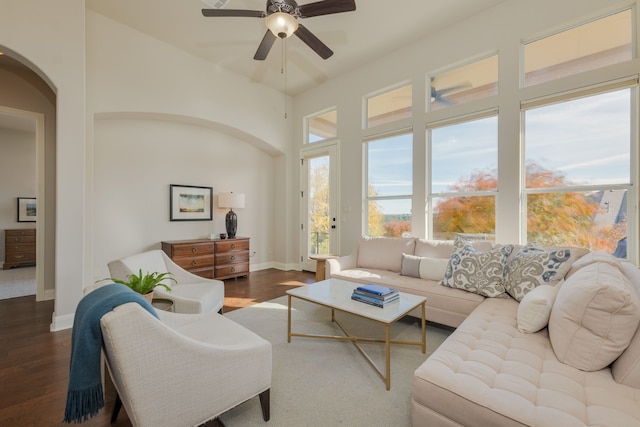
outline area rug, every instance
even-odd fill
[[[287,343],[287,297],[283,297],[224,314],[273,343],[273,367],[271,397],[271,421],[267,424],[263,421],[258,398],[254,398],[223,414],[220,419],[226,427],[245,426],[306,426],[411,426],[411,391],[414,371],[451,334],[451,329],[427,324],[427,353],[423,354],[419,346],[391,345],[391,389],[387,391],[383,380],[360,354],[352,343],[332,340],[293,337],[291,343]],[[330,309],[293,298],[292,332],[341,335],[339,328],[330,322]],[[336,317],[353,335],[381,338],[385,335],[383,326],[372,321],[337,312]],[[392,325],[391,338],[413,341],[420,341],[420,323],[418,319],[408,317]],[[376,343],[362,344],[378,366],[384,367],[384,345]]]
[[[36,295],[36,283],[35,279],[36,271],[36,267],[22,267],[5,270],[0,270],[0,299],[6,299],[32,295]]]

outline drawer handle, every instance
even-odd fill
[[[235,272],[236,271],[235,267],[231,267],[231,272]]]
[[[232,255],[231,258],[232,261],[235,260],[235,255]]]
[[[192,260],[191,265],[191,266],[195,266],[197,265],[197,261],[196,260]]]
[[[25,256],[23,255],[16,255],[18,254],[14,255],[14,258],[19,259],[23,258]]]
[[[196,247],[192,247],[192,253],[196,253],[197,252],[197,248]]]
[[[231,245],[231,249],[235,249],[235,243],[232,243]]]

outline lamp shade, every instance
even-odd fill
[[[229,193],[220,193],[218,196],[218,208],[245,208],[245,195],[241,193],[235,193],[231,192]]]
[[[283,12],[276,12],[271,14],[266,17],[266,24],[269,30],[276,36],[280,38],[286,38],[291,36],[298,28],[298,23],[297,19],[293,16],[287,13]]]

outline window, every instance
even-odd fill
[[[631,168],[632,105],[634,88],[628,87],[571,99],[565,99],[549,105],[535,106],[524,111],[525,171],[526,233],[527,241],[551,245],[571,245],[606,251],[626,259],[626,245],[624,252],[618,251],[619,245],[626,244],[629,197],[632,189]]]
[[[497,116],[493,116],[437,127],[430,130],[431,150],[430,160],[431,184],[430,198],[431,212],[431,236],[436,239],[453,239],[456,233],[486,235],[492,239],[495,232],[495,199],[498,186],[497,177],[498,121]]]
[[[410,84],[399,88],[387,91],[381,94],[369,97],[366,102],[367,110],[367,118],[366,127],[369,128],[396,121],[412,117],[412,86]]]
[[[400,237],[403,233],[411,232],[412,184],[412,161],[413,142],[411,133],[403,133],[372,140],[365,143],[365,150],[367,169],[367,200],[366,207],[367,227],[366,234],[373,236],[383,236]]]
[[[438,110],[446,107],[480,99],[498,94],[498,55],[491,56],[474,62],[442,73],[433,75],[430,79],[430,92],[427,103],[432,111]]]
[[[337,135],[337,109],[332,109],[332,110],[321,113],[306,118],[307,138],[307,143],[313,143],[323,141],[327,139],[335,138]]]
[[[633,59],[632,42],[633,33],[632,20],[632,11],[629,9],[535,41],[524,44],[524,72],[523,81],[524,87],[595,69]]]

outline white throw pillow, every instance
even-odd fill
[[[602,369],[612,363],[626,349],[634,335],[640,321],[640,301],[636,292],[629,281],[618,268],[608,263],[599,262],[585,266],[569,277],[560,289],[551,313],[548,328],[552,347],[559,361],[585,371],[594,371]]]
[[[425,279],[439,281],[444,278],[448,263],[449,263],[449,259],[422,257],[419,268],[419,272],[420,278]]]
[[[546,327],[548,324],[552,308],[562,283],[562,282],[552,285],[540,285],[525,295],[519,305],[517,313],[517,327],[520,332],[525,333],[534,333]]]

